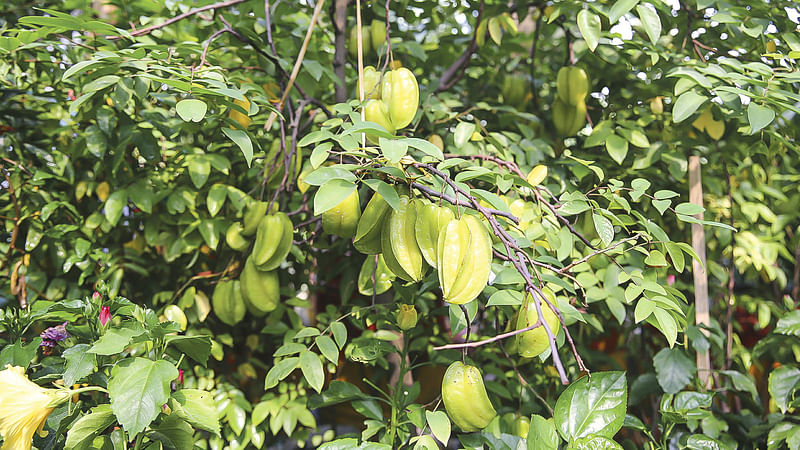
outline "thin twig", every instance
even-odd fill
[[[204,6],[187,12],[171,18],[160,24],[155,25],[137,30],[132,30],[128,33],[132,36],[140,36],[170,25],[186,18],[204,11],[213,10],[224,8],[245,2],[247,0],[230,0],[226,1]],[[112,39],[120,39],[121,37],[109,37]]]
[[[483,19],[484,5],[484,0],[481,0],[479,7],[479,13],[475,25],[475,30],[468,46],[462,54],[444,73],[440,79],[436,92],[441,92],[449,89],[458,82],[463,75],[470,63],[471,57],[478,47],[477,42],[478,29],[480,28],[480,24]]]
[[[299,72],[314,29],[325,1],[326,0],[319,0],[315,8],[304,40],[286,87],[277,106],[278,111],[282,110],[285,102]],[[264,127],[267,131],[271,128],[278,115],[274,110],[270,115]]]

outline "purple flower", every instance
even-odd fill
[[[66,330],[67,321],[62,324],[57,326],[47,328],[40,336],[45,340],[56,342],[62,341],[70,337],[69,333]]]
[[[66,326],[68,322],[64,322],[63,324],[48,328],[41,333],[42,343],[40,344],[43,349],[43,353],[46,355],[52,354],[52,349],[56,346],[56,343],[64,340],[71,336],[69,334],[66,330]]]
[[[105,327],[107,323],[111,320],[112,315],[111,317],[110,307],[108,306],[102,306],[99,315],[99,320],[102,326]]]

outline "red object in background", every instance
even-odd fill
[[[748,312],[744,309],[740,307],[736,307],[733,314],[735,322],[739,324],[738,334],[743,345],[747,348],[752,348],[771,331],[771,327],[767,327],[763,329],[756,329],[756,325],[758,324],[758,319],[756,315]]]

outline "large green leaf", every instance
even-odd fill
[[[561,440],[557,432],[552,418],[546,419],[539,415],[535,414],[531,416],[531,420],[527,438],[527,450],[556,450]]]
[[[39,336],[31,340],[27,345],[23,345],[22,341],[18,341],[11,345],[6,345],[0,352],[0,371],[8,364],[25,368],[29,366],[31,362],[36,355],[42,340]]]
[[[215,404],[211,393],[196,389],[182,389],[173,393],[170,402],[170,406],[175,414],[195,427],[219,435],[220,431],[220,426]]]
[[[627,406],[627,386],[624,372],[597,372],[588,377],[582,378],[572,383],[558,398],[554,411],[553,417],[559,433],[564,440],[571,441],[584,437],[595,435],[612,438],[623,425]]]
[[[325,379],[323,368],[318,355],[316,353],[309,351],[305,351],[300,354],[300,364],[301,370],[306,380],[313,389],[320,393]]]
[[[596,48],[598,44],[602,25],[599,16],[587,9],[582,9],[577,15],[577,22],[579,29],[589,48],[593,52]]]
[[[170,395],[170,382],[178,377],[178,371],[174,365],[164,360],[154,361],[140,357],[126,359],[116,364],[112,370],[108,384],[108,388],[112,409],[119,422],[130,435],[135,435],[143,430],[157,417]]]
[[[104,404],[92,408],[89,414],[85,415],[72,424],[67,434],[64,448],[72,450],[81,450],[93,448],[91,445],[95,437],[101,433],[116,421],[110,405]]]
[[[669,394],[673,394],[677,393],[687,385],[692,379],[696,373],[697,369],[693,361],[686,356],[683,350],[665,348],[658,352],[653,359],[653,363],[656,371],[658,382],[664,391]]]
[[[89,344],[77,344],[64,350],[62,354],[66,361],[65,370],[63,376],[65,386],[71,386],[93,372],[96,366],[96,355],[88,352]]]
[[[768,389],[770,394],[778,407],[785,413],[789,406],[789,404],[793,397],[793,394],[800,384],[800,369],[795,367],[786,365],[774,370],[769,377]]]
[[[775,332],[777,333],[794,336],[800,336],[800,310],[794,310],[781,317],[778,321],[775,328]]]

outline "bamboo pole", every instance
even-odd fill
[[[692,260],[695,298],[696,325],[710,325],[710,308],[708,292],[708,280],[706,270],[706,243],[703,225],[699,224],[692,224],[692,247],[699,257],[700,261]],[[703,195],[701,179],[700,157],[692,154],[689,158],[689,198],[691,203],[703,206]],[[697,352],[697,361],[698,375],[703,385],[710,388],[711,372],[711,365],[709,352]],[[703,220],[702,212],[694,216],[698,219]]]

